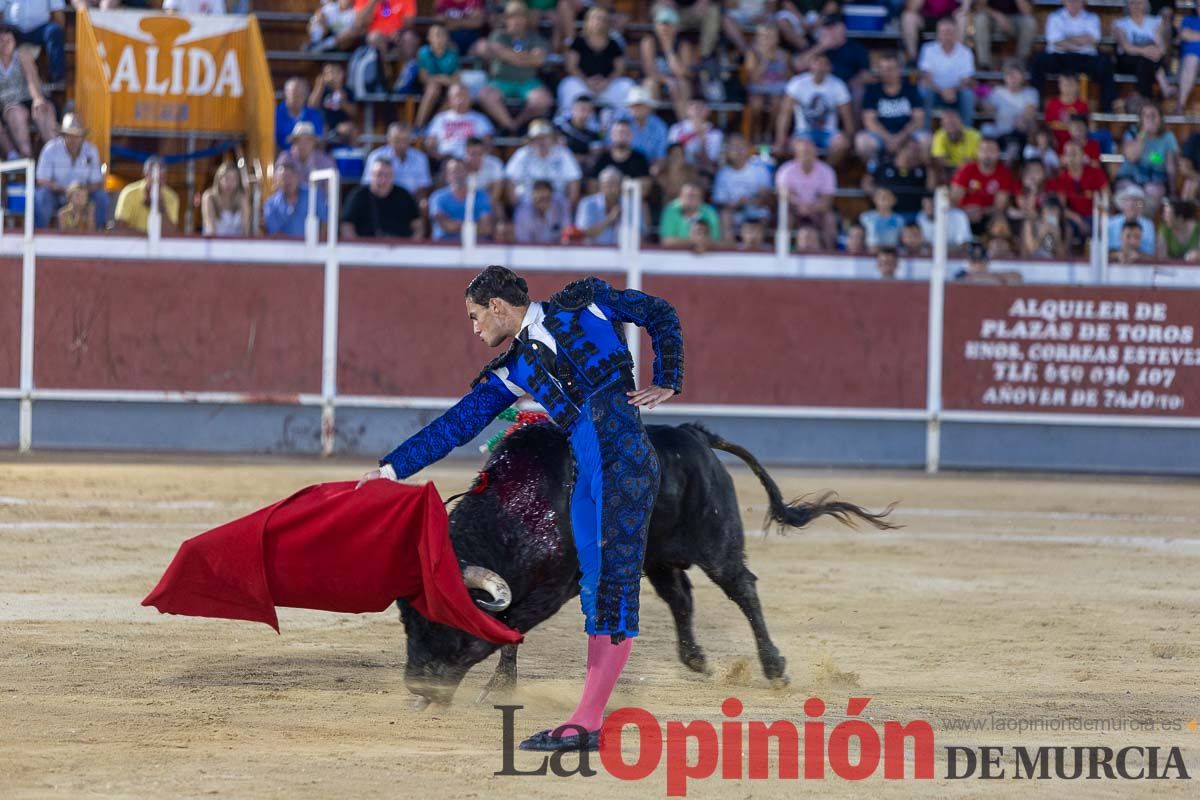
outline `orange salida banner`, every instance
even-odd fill
[[[92,11],[78,14],[78,60],[76,95],[81,112],[96,136],[102,155],[106,158],[111,130],[194,132],[200,134],[244,134],[248,151],[267,162],[273,157],[272,116],[275,103],[257,19],[244,16],[193,16],[131,11]]]

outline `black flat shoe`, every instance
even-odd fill
[[[559,737],[553,736],[551,729],[546,729],[531,736],[520,743],[519,749],[530,751],[544,751],[577,750],[598,751],[600,730],[590,732],[586,735],[580,734],[572,734]]]

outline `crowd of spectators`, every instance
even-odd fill
[[[614,242],[623,178],[642,183],[644,237],[665,247],[769,249],[782,195],[791,247],[798,252],[844,252],[882,257],[927,255],[933,247],[932,190],[949,186],[951,201],[947,230],[950,249],[966,255],[973,244],[986,258],[1081,257],[1091,244],[1094,204],[1111,202],[1110,247],[1125,260],[1137,226],[1141,256],[1200,258],[1193,202],[1200,187],[1200,136],[1180,147],[1163,116],[1185,110],[1200,61],[1200,15],[1175,16],[1159,2],[1133,0],[1106,28],[1082,0],[1065,0],[1039,23],[1029,0],[910,0],[882,5],[900,46],[871,53],[849,31],[837,2],[661,0],[648,12],[649,29],[631,46],[632,25],[608,3],[437,0],[437,21],[410,47],[413,68],[396,70],[404,89],[420,97],[412,127],[393,123],[384,146],[370,153],[365,186],[375,183],[374,160],[389,158],[394,182],[415,201],[414,232],[439,241],[457,238],[466,210],[466,177],[474,174],[478,197],[472,204],[481,236],[507,242]],[[284,105],[278,135],[288,139],[307,111],[321,111],[327,131],[346,114],[320,103]],[[1115,112],[1137,116],[1118,137],[1091,122],[1093,112]],[[346,29],[355,29],[349,5],[330,1],[314,18],[314,33],[341,8]],[[865,197],[866,211],[839,213],[841,195]],[[1119,98],[1113,71],[1130,76],[1131,91]],[[354,131],[324,136],[331,145],[354,144]],[[345,86],[340,67],[330,66],[328,85]],[[389,57],[404,60],[404,46],[398,43]],[[300,99],[309,91],[302,83],[290,95]]]
[[[1095,203],[1110,203],[1109,244],[1117,258],[1200,258],[1195,201],[1200,188],[1200,133],[1181,145],[1163,115],[1185,113],[1200,65],[1200,13],[1177,14],[1161,0],[1131,0],[1105,24],[1082,0],[1065,0],[1040,23],[1030,0],[908,0],[880,3],[897,46],[870,51],[851,33],[837,0],[660,0],[647,10],[645,31],[607,1],[435,0],[435,23],[418,26],[386,0],[329,0],[313,11],[309,49],[346,51],[352,58],[324,64],[315,81],[288,79],[275,115],[278,156],[258,220],[266,235],[302,235],[312,170],[351,166],[361,156],[361,176],[346,174],[339,230],[346,239],[392,237],[455,242],[470,212],[482,241],[615,244],[624,179],[642,184],[644,239],[668,248],[770,250],[781,207],[794,252],[845,252],[878,257],[882,272],[895,257],[927,255],[933,248],[932,191],[948,186],[952,207],[946,224],[950,249],[991,258],[1081,258],[1091,244]],[[17,156],[32,153],[31,130],[39,131],[37,225],[102,226],[108,217],[94,150],[74,114],[57,126],[31,57],[16,46],[29,40],[43,48],[49,79],[61,76],[61,0],[5,5],[20,12],[0,29],[0,145]],[[244,175],[222,166],[197,202],[204,234],[241,237],[253,228]],[[378,147],[364,147],[362,81],[375,93],[398,92],[414,101],[377,103],[375,115],[393,119]],[[115,205],[117,225],[144,229],[145,180],[126,188]],[[1137,120],[1112,127],[1092,122],[1095,112],[1122,113]],[[177,227],[179,198],[164,185],[165,220]],[[324,221],[328,206],[322,188],[312,200]],[[1131,76],[1123,97],[1113,75]]]

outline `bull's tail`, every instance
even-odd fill
[[[697,423],[687,423],[687,427],[693,428],[706,439],[710,447],[736,456],[744,462],[758,478],[767,492],[769,500],[767,520],[783,527],[799,528],[807,525],[817,518],[823,516],[830,516],[851,527],[857,527],[857,521],[861,520],[880,530],[894,529],[899,527],[884,519],[892,511],[896,504],[892,503],[880,513],[873,513],[857,505],[837,499],[836,492],[829,491],[809,500],[802,497],[790,502],[784,501],[780,489],[768,472],[750,452],[741,446],[723,439]]]

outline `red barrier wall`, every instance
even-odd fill
[[[38,259],[34,381],[39,388],[211,391],[286,394],[320,391],[322,295],[323,283],[321,267],[249,264]]]
[[[21,283],[21,263],[19,259],[0,259],[0,388],[18,388],[19,382],[20,347]]]
[[[35,381],[41,388],[142,389],[271,393],[317,392],[320,388],[321,267],[137,262],[72,261],[39,259]],[[671,299],[680,313],[686,344],[685,402],[919,408],[923,404],[927,291],[922,284],[657,276],[646,279],[645,290]],[[475,270],[343,267],[340,294],[338,390],[340,394],[450,396],[462,394],[478,370],[500,351],[485,348],[472,333],[460,298]],[[531,272],[526,275],[534,298],[545,297],[579,275],[572,273]],[[652,347],[643,336],[644,381],[649,381]],[[11,281],[15,266],[0,270],[0,280]],[[602,276],[623,287],[623,275]],[[10,357],[16,365],[15,327]]]
[[[669,299],[679,311],[685,339],[685,386],[679,402],[851,407],[923,408],[925,403],[928,289],[923,283],[647,275],[643,289]],[[652,350],[643,336],[644,383],[648,381]]]
[[[465,393],[481,368],[504,350],[489,348],[473,334],[463,301],[465,287],[479,271],[474,269],[387,269],[360,267],[342,267],[340,292],[338,394],[454,397]],[[544,298],[581,276],[577,273],[532,272],[524,273],[532,298]],[[600,274],[616,286],[624,286],[623,276]]]
[[[953,409],[1066,413],[1200,416],[1200,292],[1193,290],[1048,286],[992,287],[947,285],[944,348],[944,408]]]

